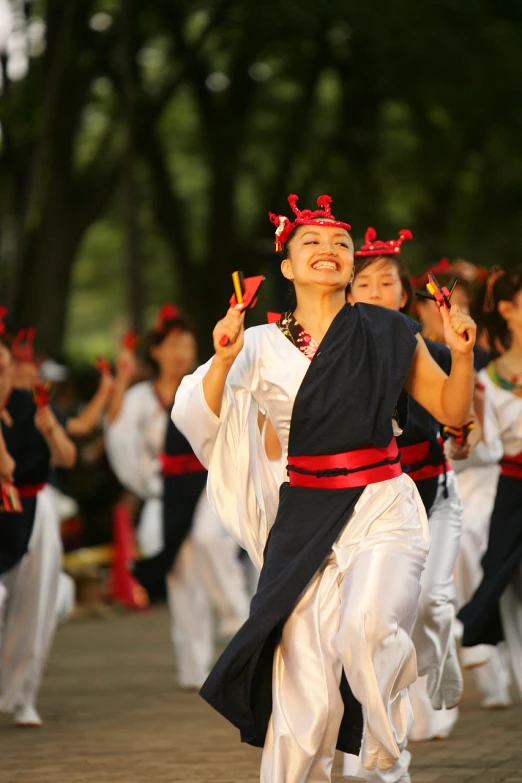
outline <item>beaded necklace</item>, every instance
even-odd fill
[[[522,396],[522,384],[508,380],[501,375],[498,369],[496,361],[492,361],[488,366],[486,371],[495,385],[518,396]]]

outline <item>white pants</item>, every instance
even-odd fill
[[[416,677],[416,658],[410,635],[417,609],[421,574],[427,554],[428,535],[425,514],[412,481],[406,476],[367,487],[333,551],[306,589],[284,627],[281,640],[275,652],[273,682],[273,708],[262,757],[261,783],[325,783],[329,781],[343,708],[339,685],[343,667],[354,695],[362,705],[365,726],[362,752],[365,759],[379,755],[396,760],[389,781],[398,780],[397,771],[407,753],[404,749],[411,720],[408,687]]]
[[[205,490],[202,494],[195,511],[192,537],[200,559],[200,566],[209,600],[221,619],[230,621],[231,625],[236,624],[236,631],[246,621],[249,611],[249,601],[247,590],[245,573],[239,559],[239,549],[236,543],[227,532],[210,504]]]
[[[11,712],[18,706],[35,704],[43,672],[56,628],[56,603],[62,551],[58,519],[51,488],[47,487],[37,495],[35,519],[28,551],[18,564],[0,577],[0,581],[6,590],[3,624],[0,641],[0,679],[1,687],[0,710]]]
[[[455,580],[459,607],[463,606],[471,600],[482,579],[483,574],[481,561],[487,547],[491,514],[494,506],[500,469],[497,464],[481,466],[471,466],[456,474],[464,506],[461,541],[455,569]],[[474,664],[478,654],[479,658],[490,655],[490,662],[472,668],[476,686],[486,701],[498,702],[508,698],[509,673],[500,650],[490,647],[480,653],[478,648],[461,648],[461,660],[463,666]]]
[[[222,621],[227,619],[230,627],[237,630],[248,617],[249,603],[246,593],[244,574],[238,559],[237,546],[223,527],[209,503],[204,489],[195,511],[192,534],[185,541],[167,578],[168,599],[172,622],[171,629],[172,640],[177,659],[180,686],[200,688],[209,673],[213,658],[212,607],[216,610]]]
[[[439,689],[446,661],[451,655],[453,665],[457,666],[455,641],[453,635],[457,601],[454,579],[454,568],[458,553],[462,522],[462,503],[455,474],[452,470],[446,475],[447,499],[444,490],[444,476],[440,477],[438,491],[428,520],[431,542],[426,567],[421,579],[421,594],[418,614],[412,636],[416,648],[419,679],[411,687],[410,692],[414,714],[411,736],[414,740],[427,739],[448,734],[458,718],[458,710],[434,710],[429,697]]]
[[[417,678],[410,688],[410,698],[414,716],[413,724],[410,732],[409,739],[414,742],[431,740],[435,738],[441,739],[449,736],[459,716],[459,708],[434,710],[427,692],[427,676]]]
[[[455,583],[460,608],[469,602],[481,582],[483,575],[481,561],[487,547],[491,514],[496,494],[500,466],[494,465],[471,467],[456,474],[463,505],[462,531],[459,550],[455,568]]]
[[[443,477],[441,475],[437,494],[428,521],[431,542],[425,570],[421,579],[421,594],[418,613],[412,636],[416,650],[419,676],[428,676],[428,692],[435,692],[439,686],[444,665],[448,656],[454,649],[453,630],[457,604],[457,599],[453,573],[458,552],[462,523],[462,503],[455,475],[452,470],[446,477],[448,497],[444,497]]]
[[[522,699],[522,563],[520,563],[517,572],[502,595],[500,601],[500,611],[505,640],[513,675],[520,697]]]

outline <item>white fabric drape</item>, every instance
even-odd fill
[[[0,577],[0,582],[5,587],[4,614],[0,640],[0,679],[1,687],[0,710],[10,712],[23,705],[35,705],[41,679],[55,632],[57,619],[56,606],[62,551],[57,512],[51,488],[46,486],[37,496],[35,518],[28,551],[17,565]]]

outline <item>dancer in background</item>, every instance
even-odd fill
[[[20,726],[40,726],[42,721],[36,709],[36,701],[42,675],[56,627],[56,603],[62,551],[55,505],[46,488],[51,466],[72,468],[76,457],[76,450],[48,404],[43,404],[37,408],[30,393],[12,386],[11,354],[2,328],[0,338],[0,411],[2,438],[0,445],[0,474],[3,481],[14,481],[23,506],[20,513],[3,511],[0,515],[0,581],[4,595],[0,640],[0,710],[14,713],[14,722]]]
[[[109,403],[114,385],[114,380],[109,363],[102,361],[100,365],[100,380],[98,388],[92,398],[76,416],[57,416],[69,437],[83,437],[90,434],[100,422]],[[35,328],[20,329],[11,342],[12,370],[12,383],[14,387],[32,392],[42,387],[38,362],[34,350]],[[55,486],[55,477],[52,470],[49,479],[42,491],[45,495],[45,504],[49,517],[46,523],[46,528],[56,524],[60,534],[60,520],[59,511],[65,504],[74,507],[75,501],[61,494]],[[58,621],[61,622],[71,615],[74,609],[76,597],[76,588],[74,580],[62,570],[59,575],[56,608]],[[47,539],[52,549],[54,546],[54,537],[49,535]]]
[[[487,549],[482,560],[483,574],[482,580],[469,603],[460,610],[459,617],[464,626],[463,641],[464,648],[479,645],[496,645],[505,640],[516,685],[522,696],[522,270],[518,268],[510,271],[494,268],[474,304],[482,333],[486,333],[494,360],[478,375],[490,398],[492,415],[485,417],[486,441],[493,448],[496,439],[500,441],[503,455],[500,464],[500,473],[495,501],[491,517]]]
[[[138,542],[145,560],[136,564],[136,575],[148,589],[159,595],[165,591],[165,579],[172,622],[172,638],[177,660],[180,686],[188,689],[200,687],[208,673],[213,658],[213,641],[211,607],[215,607],[220,617],[222,633],[228,636],[234,633],[248,615],[248,602],[235,544],[225,532],[206,498],[206,473],[193,455],[189,445],[172,424],[167,429],[168,414],[181,379],[194,367],[196,356],[196,341],[191,323],[172,305],[165,305],[160,311],[154,328],[145,339],[146,349],[155,369],[155,380],[143,381],[128,389],[133,371],[133,358],[126,349],[117,363],[116,391],[110,405],[107,432],[107,452],[116,474],[125,487],[145,501],[138,525]]]
[[[468,442],[468,453],[460,453],[458,459],[452,459],[451,463],[456,475],[463,503],[462,533],[455,569],[455,581],[459,609],[470,600],[482,577],[481,559],[486,549],[490,520],[499,474],[498,462],[501,456],[501,444],[487,444],[484,426],[484,418],[489,419],[492,414],[489,393],[476,377],[474,403],[477,416],[476,428],[471,437],[475,446],[470,455]],[[460,656],[462,667],[472,669],[475,683],[482,696],[482,705],[489,709],[510,706],[509,687],[509,672],[505,664],[502,650],[483,645],[472,647],[461,647]],[[418,291],[425,291],[429,271],[436,275],[439,282],[444,285],[448,284],[453,274],[463,274],[466,278],[460,279],[454,292],[462,311],[469,313],[472,303],[472,282],[486,279],[487,271],[462,261],[450,265],[447,259],[442,259],[439,264],[425,272],[415,283]],[[442,337],[442,321],[438,306],[432,301],[418,296],[416,308],[425,330]],[[489,363],[491,355],[486,343],[474,347],[474,367],[477,372]],[[461,635],[461,624],[457,621],[455,628],[457,635]]]
[[[455,708],[462,695],[462,681],[453,634],[453,628],[457,606],[453,572],[458,551],[462,519],[462,505],[455,476],[446,459],[438,421],[415,400],[410,399],[406,426],[397,440],[404,470],[415,482],[422,498],[428,517],[431,542],[426,567],[421,578],[421,593],[418,613],[412,636],[415,646],[419,679],[410,688],[414,717],[409,739],[422,740],[448,735],[459,714]],[[378,241],[374,229],[368,228],[366,242],[356,253],[355,276],[348,299],[353,303],[371,304],[397,311],[409,312],[413,297],[412,283],[406,266],[400,255],[402,242],[412,237],[410,231],[401,231],[397,240]],[[447,346],[425,339],[430,355],[447,374],[451,368],[451,355]],[[348,759],[344,770],[355,772],[354,761]]]
[[[298,305],[277,323],[244,330],[244,315],[232,308],[213,330],[215,356],[195,373],[184,379],[176,396],[173,418],[209,470],[209,490],[219,515],[262,570],[248,620],[229,645],[201,691],[204,698],[240,729],[243,740],[264,748],[261,769],[262,783],[299,783],[330,780],[335,748],[358,753],[364,717],[362,758],[365,769],[386,771],[388,781],[409,781],[406,743],[411,717],[407,687],[416,679],[415,652],[410,638],[428,546],[427,517],[414,484],[401,470],[392,421],[404,386],[435,416],[461,426],[471,403],[473,322],[454,309],[445,315],[445,331],[454,359],[449,379],[432,360],[422,340],[415,338],[416,325],[400,313],[365,305],[347,306],[344,294],[353,274],[353,247],[348,225],[333,218],[328,195],[318,199],[319,210],[298,210],[296,195],[288,199],[296,218],[270,216],[276,226],[276,249],[283,249],[282,273],[294,286]],[[265,411],[276,432],[288,464],[289,480],[278,488],[258,429],[258,410]]]

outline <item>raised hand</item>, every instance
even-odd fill
[[[440,311],[443,323],[445,341],[452,352],[458,353],[465,355],[472,352],[476,341],[476,325],[472,318],[468,315],[461,313],[457,305],[453,305],[449,311],[443,306]]]
[[[217,323],[213,331],[213,341],[216,357],[226,363],[231,365],[243,347],[244,331],[244,323],[245,313],[236,308],[230,308],[225,317]],[[226,345],[222,345],[224,338],[228,341]]]
[[[34,419],[35,426],[44,437],[49,437],[58,425],[57,420],[50,406],[48,404],[37,409]]]

